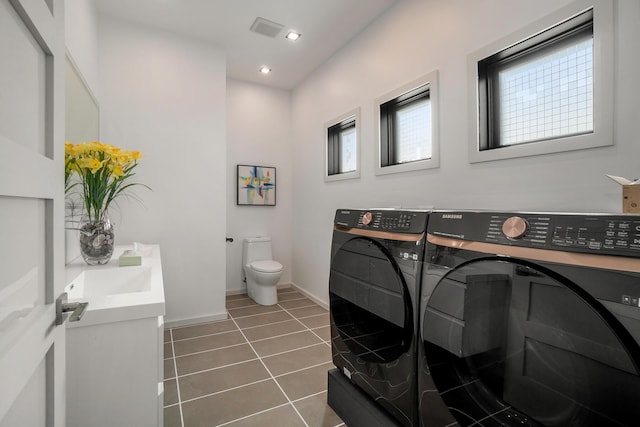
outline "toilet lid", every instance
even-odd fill
[[[259,261],[255,261],[250,264],[251,268],[256,271],[269,273],[278,272],[282,270],[282,266],[279,262],[272,260],[261,260]]]

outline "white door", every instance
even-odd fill
[[[55,301],[64,287],[64,59],[64,12],[62,0],[0,0],[0,385],[0,427],[27,426],[63,427],[65,423],[65,328],[55,325]]]

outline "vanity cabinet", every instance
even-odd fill
[[[159,247],[153,245],[152,256],[142,257],[142,267],[152,267],[151,279],[156,281],[143,289],[114,295],[87,296],[74,294],[74,279],[69,282],[68,290],[70,301],[88,300],[89,304],[83,317],[77,322],[67,322],[66,346],[67,410],[67,427],[163,426],[164,295],[162,281]],[[118,267],[118,254],[131,247],[117,248],[109,265],[95,267],[81,266],[81,270],[118,269],[124,273],[135,272],[135,267]],[[85,292],[93,283],[82,283]]]

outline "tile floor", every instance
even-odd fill
[[[164,427],[267,426],[297,426],[320,427],[344,426],[344,422],[326,405],[327,371],[332,368],[329,320],[328,312],[292,288],[279,289],[278,305],[268,307],[257,305],[245,295],[227,296],[228,319],[210,323],[166,329],[164,356],[165,396]]]

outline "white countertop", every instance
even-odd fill
[[[119,266],[119,257],[126,250],[133,250],[135,245],[117,245],[111,259],[106,265],[91,266],[85,263],[81,256],[66,265],[66,291],[69,297],[69,302],[90,302],[84,315],[78,322],[65,322],[68,328],[82,327],[105,323],[161,316],[165,314],[165,303],[160,248],[158,244],[144,245],[136,244],[136,248],[142,256],[142,266]],[[101,270],[109,281],[123,281],[112,288],[120,288],[116,291],[105,291],[89,287],[105,286],[98,283],[94,283],[90,277],[99,278]],[[85,283],[85,272],[90,272]],[[128,280],[131,276],[131,290]],[[142,279],[146,283],[139,284]]]

